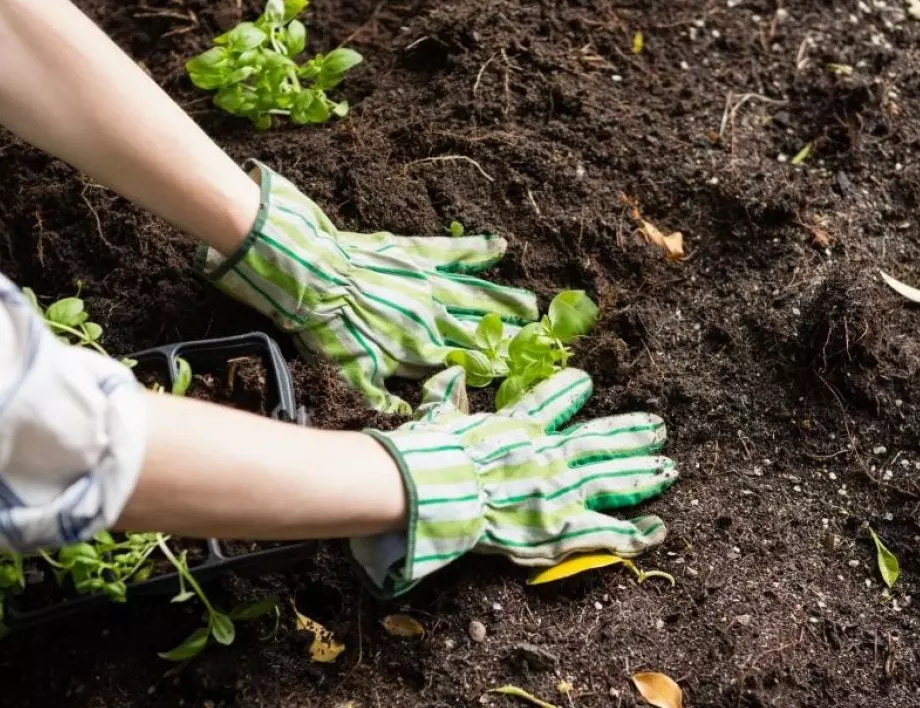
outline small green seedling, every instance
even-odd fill
[[[487,387],[495,378],[506,377],[496,395],[496,408],[502,408],[515,402],[535,385],[566,366],[571,355],[569,346],[575,339],[588,333],[596,323],[598,307],[583,291],[565,291],[554,298],[546,315],[540,321],[526,325],[512,336],[505,336],[503,322],[498,314],[490,313],[481,319],[474,337],[476,349],[452,349],[445,358],[445,363],[450,366],[460,365],[465,371],[468,385],[475,387]]]
[[[465,228],[461,222],[455,220],[450,223],[448,230],[449,234],[454,238],[458,238],[464,236],[465,232]]]
[[[172,387],[171,394],[179,396],[184,396],[187,392],[192,382],[192,370],[188,362],[181,357],[177,357],[176,364],[177,362],[178,375]]]
[[[230,645],[234,641],[236,632],[234,622],[254,620],[274,610],[279,605],[279,599],[275,596],[259,600],[241,603],[228,612],[224,612],[212,604],[189,569],[185,551],[177,557],[166,543],[167,537],[162,534],[157,534],[158,543],[162,552],[178,571],[180,582],[180,589],[178,594],[172,598],[172,602],[177,603],[185,602],[197,596],[205,608],[203,619],[206,625],[195,630],[182,642],[171,650],[158,654],[161,658],[171,661],[181,661],[189,659],[201,653],[212,640],[223,645]]]
[[[40,555],[54,570],[56,581],[62,586],[68,578],[78,594],[103,594],[109,599],[116,602],[125,602],[128,582],[141,582],[149,578],[154,568],[149,556],[158,548],[156,534],[142,533],[128,533],[123,540],[117,541],[108,531],[101,531],[94,535],[92,542],[79,542],[61,547],[53,558],[47,551],[40,551]]]
[[[213,40],[216,46],[187,62],[186,69],[193,83],[204,90],[216,91],[213,103],[227,112],[250,120],[258,130],[271,128],[273,116],[288,116],[295,124],[324,123],[334,115],[344,118],[349,108],[347,102],[333,102],[325,93],[343,81],[345,73],[364,60],[360,54],[348,48],[338,48],[325,55],[320,54],[300,65],[294,59],[306,49],[307,31],[304,24],[295,17],[308,6],[308,0],[268,0],[263,13],[255,22],[243,22]]]
[[[899,562],[896,556],[888,550],[874,530],[869,526],[869,532],[876,547],[877,555],[877,564],[882,577],[887,586],[891,588],[897,580],[900,574],[900,569]]]

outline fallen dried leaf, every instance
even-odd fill
[[[661,248],[669,261],[679,261],[685,258],[683,246],[683,236],[681,232],[676,231],[666,235],[653,224],[642,217],[636,201],[621,192],[621,199],[630,209],[630,215],[645,239],[651,244]]]
[[[920,289],[909,286],[904,283],[893,278],[884,272],[880,271],[883,280],[894,290],[904,297],[916,303],[920,303]]]
[[[381,620],[381,624],[389,635],[408,638],[415,637],[422,637],[425,632],[424,628],[416,619],[404,614],[396,614],[385,617]]]
[[[591,570],[618,564],[629,563],[624,558],[608,553],[591,553],[567,558],[555,566],[538,572],[527,580],[527,585],[537,585],[556,581]]]
[[[512,685],[508,685],[489,690],[488,693],[496,693],[516,697],[540,708],[559,708],[556,706],[546,702],[525,691],[522,689]]]
[[[675,681],[666,675],[655,672],[640,672],[632,676],[633,683],[646,702],[657,708],[683,708],[682,691]]]
[[[344,651],[345,646],[337,641],[331,632],[314,620],[300,613],[292,600],[291,604],[296,617],[296,630],[310,632],[315,636],[310,646],[311,660],[318,663],[332,663]]]

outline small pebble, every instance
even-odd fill
[[[887,453],[887,449],[884,445],[879,445],[874,447],[872,451],[874,455],[883,455]]]
[[[504,609],[503,608],[501,604],[497,602],[494,602],[492,606],[492,610],[496,612],[500,612]]]
[[[695,507],[699,505],[699,500],[697,499],[693,499],[690,501],[690,505]]]
[[[485,625],[481,622],[477,620],[473,620],[469,623],[468,630],[469,636],[474,642],[481,643],[485,639],[487,631]]]
[[[687,566],[686,573],[692,577],[696,577],[699,575],[699,571],[696,569]]]
[[[604,607],[602,603],[600,601],[596,601],[594,604],[595,609],[598,610],[602,610]]]
[[[451,638],[447,638],[444,642],[445,649],[449,651],[453,650],[456,646],[455,640]]]
[[[835,473],[831,472],[828,474],[830,480],[832,480],[832,481],[837,479],[837,475]]]
[[[750,614],[742,614],[744,615],[739,615],[735,617],[735,621],[739,624],[746,627],[751,624],[752,618]]]
[[[859,567],[860,563],[860,561],[856,559],[851,559],[848,563],[849,567],[854,568],[855,568]]]

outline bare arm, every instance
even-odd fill
[[[259,187],[156,84],[90,20],[68,0],[3,0],[0,4],[0,123],[28,142],[64,160],[125,197],[155,213],[191,235],[206,242],[225,255],[232,255],[251,227],[259,207]]]
[[[116,526],[133,530],[153,529],[182,535],[261,539],[332,538],[371,535],[405,528],[407,523],[406,500],[402,478],[391,456],[371,437],[361,433],[312,430],[213,405],[167,395],[149,394],[147,451],[139,480]]]

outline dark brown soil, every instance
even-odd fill
[[[153,654],[178,642],[198,621],[191,609],[143,603],[10,640],[0,647],[0,686],[9,705],[128,706],[477,706],[485,689],[513,682],[563,706],[570,703],[554,691],[560,676],[575,685],[572,706],[632,706],[636,700],[628,676],[645,668],[679,679],[689,706],[920,706],[917,597],[920,588],[920,314],[879,283],[877,269],[920,282],[917,210],[920,199],[920,25],[905,17],[898,2],[860,3],[682,0],[403,0],[317,0],[309,21],[319,50],[347,41],[368,58],[340,90],[354,104],[350,118],[321,128],[281,127],[262,135],[211,108],[183,75],[183,61],[241,17],[237,0],[149,0],[147,6],[196,13],[192,30],[173,16],[140,19],[138,2],[84,0],[80,3],[236,158],[258,157],[290,176],[344,228],[439,234],[451,220],[507,236],[512,249],[493,277],[536,290],[545,301],[562,288],[587,288],[599,301],[604,317],[575,360],[594,375],[598,390],[584,414],[592,416],[639,409],[660,413],[670,425],[669,453],[680,465],[681,482],[648,507],[670,523],[669,541],[640,564],[674,574],[675,589],[606,569],[538,590],[502,560],[466,557],[396,605],[380,605],[362,594],[334,544],[296,574],[223,584],[229,598],[243,599],[274,591],[295,599],[300,610],[335,631],[348,648],[334,665],[310,664],[307,637],[294,631],[288,603],[280,636],[259,642],[258,627],[241,629],[237,642],[179,669],[159,663]],[[5,136],[0,144],[0,267],[46,297],[72,294],[77,279],[112,351],[127,352],[176,340],[245,332],[270,325],[197,280],[189,270],[193,245],[165,225],[41,153]],[[293,366],[299,395],[318,426],[351,428],[392,422],[366,415],[327,365],[306,359]],[[635,235],[619,193],[639,199],[645,216],[665,231],[682,231],[690,258],[674,265]],[[902,576],[888,598],[876,570],[867,524],[877,530],[901,560]],[[398,608],[413,613],[428,629],[422,641],[392,639],[378,621]],[[512,648],[524,640],[556,654],[558,671],[521,671]],[[466,636],[472,618],[488,627],[483,644]],[[789,162],[809,142],[813,152],[801,166]],[[632,36],[643,31],[643,52],[632,53]],[[852,66],[851,76],[830,71],[829,62]],[[256,2],[245,0],[242,15],[255,15]]]
[[[260,359],[252,357],[238,357],[216,368],[213,372],[195,373],[187,395],[192,398],[214,402],[255,413],[266,414],[267,404],[266,375],[265,367]]]

